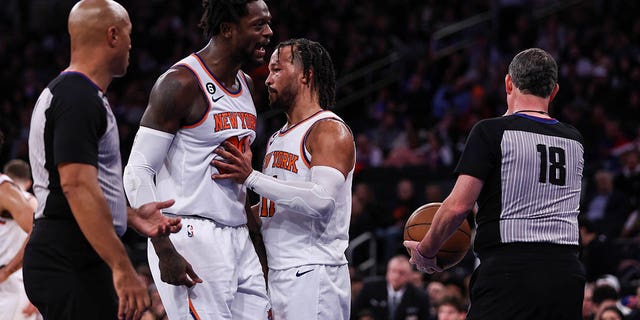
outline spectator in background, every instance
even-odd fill
[[[608,306],[601,310],[599,317],[598,316],[597,320],[624,320],[625,316],[623,315],[622,311],[615,306]]]
[[[352,315],[354,317],[365,312],[372,314],[375,320],[400,320],[413,317],[419,319],[428,319],[429,315],[429,300],[428,295],[418,288],[411,284],[410,279],[412,271],[412,267],[405,255],[397,255],[390,259],[387,265],[387,269],[385,279],[366,281],[362,289],[356,298],[353,306]]]
[[[424,192],[424,198],[425,196],[423,203],[442,202],[444,198],[442,187],[440,184],[436,183],[428,183],[425,185]]]
[[[596,283],[596,285],[594,289],[592,298],[594,309],[594,319],[598,320],[602,319],[602,314],[608,307],[613,307],[619,310],[623,315],[625,317],[631,313],[631,310],[620,303],[620,295],[618,289],[614,286],[605,282]]]
[[[628,198],[622,193],[614,188],[612,173],[606,170],[598,170],[594,176],[594,190],[586,196],[583,212],[586,218],[598,226],[601,233],[613,239],[619,237],[623,228],[625,222],[630,213],[630,208]]]
[[[431,277],[426,287],[426,291],[428,295],[430,303],[430,319],[437,319],[437,306],[440,302],[445,297],[447,292],[444,284],[439,277]]]
[[[357,182],[353,188],[353,197],[358,198],[365,214],[371,218],[374,226],[369,231],[375,230],[378,226],[383,226],[387,222],[388,214],[382,206],[382,201],[380,201],[370,183],[366,182]]]
[[[625,194],[628,198],[632,210],[636,210],[640,209],[640,152],[635,143],[630,143],[628,147],[629,149],[625,151],[620,155],[621,169],[614,177],[614,188]]]
[[[596,280],[606,274],[611,274],[615,273],[619,262],[616,249],[610,238],[597,231],[596,224],[582,216],[579,219],[579,224],[581,248],[581,260],[585,266],[587,282],[591,282]]]
[[[382,240],[383,254],[384,261],[388,261],[393,256],[397,254],[402,246],[401,241],[406,221],[413,211],[419,207],[415,193],[414,186],[412,181],[408,179],[400,179],[396,185],[396,192],[395,197],[389,205],[387,212],[388,214],[383,228],[376,230],[376,234],[377,238]]]
[[[454,296],[444,296],[439,302],[437,306],[437,320],[465,320],[467,312],[467,307],[463,301],[463,300],[458,297]]]
[[[367,133],[371,138],[381,149],[384,156],[387,156],[393,147],[393,145],[396,140],[401,134],[402,132],[398,126],[396,120],[396,116],[393,112],[389,111],[385,111],[383,114],[381,119],[377,126],[372,129]]]
[[[412,271],[409,278],[410,278],[410,283],[415,287],[419,289],[424,290],[426,289],[425,284],[424,277],[424,273],[423,273],[418,270],[412,267]]]
[[[426,166],[434,173],[437,173],[443,170],[450,170],[453,163],[453,151],[450,145],[444,140],[442,138],[439,132],[435,130],[426,131],[426,144],[423,157],[424,157]]]
[[[358,172],[363,169],[374,168],[381,166],[383,162],[383,154],[380,148],[376,144],[375,142],[370,140],[366,134],[361,133],[356,136],[356,162],[355,173],[359,173]]]

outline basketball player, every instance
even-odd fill
[[[269,139],[262,173],[251,169],[251,152],[247,142],[242,145],[242,151],[228,142],[216,151],[230,163],[214,159],[213,165],[220,169],[222,173],[214,173],[213,178],[220,182],[231,179],[262,195],[259,205],[254,207],[262,222],[262,233],[267,253],[269,294],[275,319],[349,319],[350,307],[350,277],[344,252],[348,245],[348,229],[351,212],[351,189],[355,159],[355,146],[351,131],[339,117],[326,109],[333,105],[335,97],[335,76],[331,59],[327,51],[318,43],[304,39],[297,39],[280,43],[271,57],[266,83],[271,107],[286,111],[287,123]]]
[[[37,205],[35,198],[29,193],[25,191],[30,178],[24,178],[20,175],[22,166],[26,164],[17,160],[12,160],[5,166],[4,171],[9,171],[20,179],[13,179],[8,175],[0,173],[0,319],[4,320],[25,319],[36,319],[37,312],[29,315],[22,313],[30,304],[25,292],[21,268],[23,260],[24,250],[28,235],[31,230],[33,214]],[[0,151],[2,147],[3,137],[0,131]]]
[[[212,181],[210,176],[216,169],[209,165],[214,156],[213,150],[225,141],[235,144],[250,143],[255,139],[256,111],[252,98],[253,82],[240,68],[247,63],[264,63],[265,48],[273,33],[269,25],[271,16],[264,0],[233,1],[229,0],[205,0],[201,25],[210,41],[203,49],[184,58],[159,77],[151,92],[148,106],[142,118],[124,175],[126,192],[130,202],[134,207],[157,198],[172,197],[177,203],[164,214],[182,217],[186,227],[183,232],[166,237],[152,238],[148,253],[150,267],[163,303],[170,319],[182,319],[192,316],[197,319],[267,319],[269,305],[262,268],[248,232],[245,206],[246,188],[231,181]],[[170,271],[179,272],[180,278],[171,277]],[[176,255],[171,249],[175,247],[180,254]],[[174,286],[170,284],[186,284],[186,286]]]
[[[420,269],[429,273],[441,271],[437,264],[436,254],[442,245],[463,221],[477,200],[478,209],[475,219],[477,226],[474,248],[480,261],[471,280],[471,306],[467,319],[580,319],[585,272],[578,258],[578,211],[584,162],[582,136],[577,130],[550,117],[548,113],[549,104],[558,92],[556,63],[551,55],[541,49],[533,48],[518,53],[511,62],[505,80],[508,109],[505,116],[481,121],[472,129],[456,171],[459,176],[451,193],[437,212],[430,229],[421,242],[405,241],[405,246],[411,250],[411,261]]]
[[[34,190],[39,203],[30,239],[25,249],[23,273],[27,294],[46,319],[138,319],[151,302],[146,287],[137,275],[119,238],[126,230],[128,223],[142,233],[150,236],[180,230],[180,219],[169,219],[161,214],[160,209],[170,206],[174,201],[147,204],[137,210],[127,210],[122,183],[122,172],[117,124],[104,93],[112,79],[125,73],[129,57],[131,24],[126,10],[116,2],[107,0],[87,0],[78,2],[70,12],[68,22],[71,45],[71,64],[43,90],[33,111],[29,136],[30,158],[34,179]]]

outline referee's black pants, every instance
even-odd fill
[[[470,286],[470,300],[471,304],[467,319],[475,320],[526,319],[581,320],[583,297],[586,278],[584,268],[578,257],[578,247],[544,244],[527,244],[517,243],[486,251],[479,255],[481,262],[472,275]]]
[[[117,319],[117,296],[114,289],[111,271],[90,245],[74,220],[45,219],[36,219],[25,253],[23,264],[23,274],[25,287],[28,298],[38,309],[45,319],[101,319],[110,320]]]

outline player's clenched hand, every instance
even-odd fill
[[[251,163],[252,155],[249,139],[244,139],[243,141],[242,150],[226,140],[222,145],[223,148],[218,147],[213,151],[224,159],[224,161],[213,159],[211,164],[217,168],[219,173],[212,175],[212,179],[231,179],[240,184],[244,182],[253,170]]]
[[[403,244],[409,251],[411,255],[409,262],[416,265],[417,269],[424,272],[431,274],[435,272],[440,272],[444,270],[441,267],[437,265],[437,257],[430,258],[424,257],[418,250],[418,246],[419,242],[415,241],[404,241]]]
[[[192,287],[197,283],[202,283],[203,281],[194,271],[190,263],[181,255],[178,252],[174,251],[172,253],[159,256],[159,267],[162,281],[166,283],[178,286],[179,285],[184,285],[188,287]]]
[[[166,200],[168,201],[156,202],[152,202],[142,205],[140,208],[133,210],[133,213],[129,215],[128,224],[138,232],[149,237],[154,237],[166,235],[180,231],[182,226],[180,218],[171,218],[162,214],[161,210],[171,206],[176,202],[173,200]]]
[[[112,269],[114,286],[119,300],[118,311],[118,319],[123,320],[136,320],[140,319],[145,310],[150,307],[151,301],[147,289],[142,281],[137,275],[131,266],[128,266],[121,269],[119,268]]]

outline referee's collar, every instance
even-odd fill
[[[535,116],[524,114],[519,113],[517,114],[513,114],[516,116],[527,118],[534,121],[547,124],[555,124],[559,122],[557,119],[553,118],[543,118]]]

